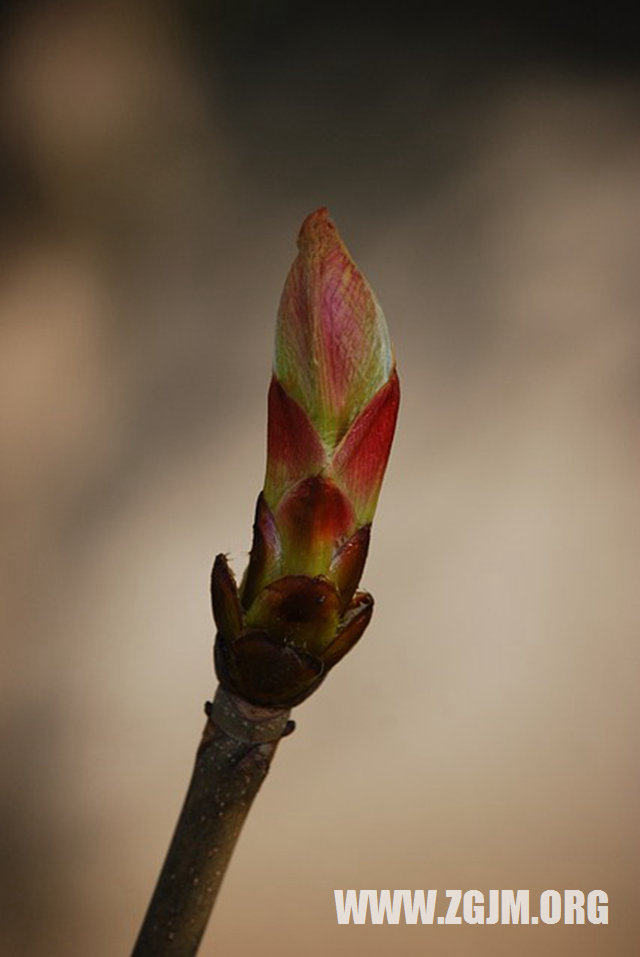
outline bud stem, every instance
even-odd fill
[[[197,753],[194,770],[171,844],[131,957],[191,957],[196,954],[237,840],[253,801],[268,771],[280,738],[294,729],[287,710],[254,706],[219,687],[213,703],[207,703],[208,718]]]

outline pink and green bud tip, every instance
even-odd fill
[[[258,499],[250,560],[239,590],[224,555],[217,556],[212,573],[212,601],[217,630],[215,657],[218,676],[224,686],[254,704],[288,708],[305,699],[360,638],[372,616],[373,598],[357,589],[367,555],[371,525],[393,437],[399,402],[399,384],[385,318],[372,290],[352,260],[325,208],[308,215],[298,235],[298,254],[287,277],[278,314],[273,375],[269,391],[267,461],[264,489]]]

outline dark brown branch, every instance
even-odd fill
[[[207,706],[208,719],[198,751],[191,781],[169,850],[131,957],[190,957],[196,953],[237,840],[251,805],[268,771],[280,738],[294,729],[288,711],[254,706],[219,688],[213,703]]]

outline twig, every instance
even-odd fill
[[[207,703],[208,718],[197,753],[193,774],[169,850],[134,949],[132,957],[189,957],[196,954],[224,875],[249,809],[268,771],[280,738],[294,730],[287,710],[253,706],[219,687],[213,703]]]

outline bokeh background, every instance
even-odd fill
[[[395,1],[386,14],[333,2],[64,2],[5,4],[1,40],[0,410],[1,592],[0,954],[109,957],[129,952],[173,828],[213,686],[208,576],[214,553],[226,550],[239,573],[246,562],[254,501],[262,483],[267,386],[276,306],[302,218],[326,204],[388,313],[403,385],[401,416],[364,582],[378,602],[367,637],[298,714],[298,731],[283,744],[242,837],[201,953],[299,955],[624,955],[638,952],[638,632],[640,339],[638,270],[640,85],[631,24],[620,11],[557,10],[548,19],[526,2],[509,16]],[[604,888],[611,897],[609,927],[337,927],[332,888]]]

